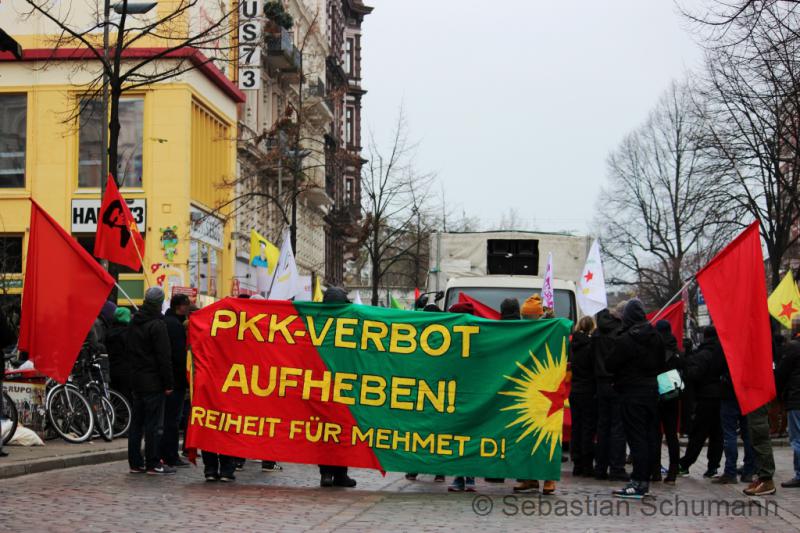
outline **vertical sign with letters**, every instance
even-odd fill
[[[258,16],[260,5],[259,0],[240,0],[239,52],[239,88],[243,90],[256,90],[260,87],[261,75],[261,53],[262,21]]]

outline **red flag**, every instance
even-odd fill
[[[743,414],[748,414],[774,398],[776,394],[774,381],[772,345],[763,259],[758,222],[752,224],[705,266],[696,276],[726,356],[737,398]]]
[[[136,271],[142,269],[142,260],[144,248],[144,241],[139,231],[135,221],[124,199],[118,190],[113,176],[109,175],[105,192],[98,219],[94,253],[96,257],[106,259],[115,263],[127,266]]]
[[[35,367],[44,374],[62,383],[66,381],[87,335],[114,283],[114,279],[68,234],[37,204],[37,203],[32,200],[29,241],[24,282],[19,343],[20,350],[27,351]]]
[[[462,292],[459,292],[458,303],[471,303],[474,308],[474,312],[475,316],[492,319],[499,320],[501,316],[499,312]]]
[[[647,320],[654,324],[660,320],[665,320],[669,322],[673,334],[676,338],[679,350],[683,351],[684,325],[684,311],[685,309],[683,301],[679,301],[664,309],[659,315],[658,310],[647,315]]]

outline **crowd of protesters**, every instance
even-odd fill
[[[673,484],[688,474],[706,446],[706,467],[703,476],[716,484],[747,483],[744,493],[753,496],[775,494],[775,469],[767,405],[744,416],[737,401],[722,345],[713,326],[707,326],[696,349],[687,338],[680,349],[669,322],[662,320],[650,324],[641,301],[634,299],[579,320],[572,334],[569,353],[571,426],[569,442],[573,476],[626,483],[612,494],[622,498],[643,498],[655,482]],[[111,386],[131,401],[132,416],[128,439],[128,460],[131,474],[167,475],[191,464],[181,454],[179,434],[188,413],[187,350],[188,319],[193,307],[187,295],[175,294],[163,315],[165,293],[155,286],[146,291],[143,305],[133,313],[106,301],[86,341],[89,348],[109,355]],[[787,488],[800,487],[800,327],[786,343],[777,335],[774,349],[776,388],[786,410],[790,444],[794,455],[794,477],[781,485]],[[554,317],[553,309],[543,306],[539,295],[533,295],[521,304],[514,298],[501,303],[501,320],[540,320]],[[201,451],[206,481],[235,481],[235,470],[244,468],[245,459]],[[319,465],[321,487],[356,487],[346,467]],[[678,372],[687,388],[682,394],[661,395],[657,376],[671,370]],[[519,480],[513,491],[554,494],[557,483],[549,480]],[[452,492],[475,491],[475,477],[457,475],[447,489]],[[0,343],[13,343],[14,333],[5,316],[0,313]],[[327,290],[323,302],[348,302],[346,290],[334,287]],[[456,303],[448,312],[475,314],[472,303]],[[681,457],[680,442],[681,418],[686,418],[688,441]],[[275,461],[262,461],[262,471],[271,472],[282,470]],[[442,311],[434,304],[422,304],[424,311]],[[667,463],[662,465],[662,441],[667,445]],[[739,467],[739,440],[743,451],[743,465]],[[406,479],[416,481],[417,473],[408,473]],[[435,475],[435,481],[445,482],[445,475]],[[0,457],[7,456],[0,444]],[[504,479],[486,479],[502,483]]]

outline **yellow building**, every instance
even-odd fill
[[[172,287],[197,287],[201,304],[230,294],[234,281],[234,251],[229,249],[233,224],[214,212],[233,192],[225,183],[235,178],[237,107],[245,97],[222,71],[198,52],[186,49],[169,59],[197,67],[176,77],[124,93],[120,106],[121,130],[117,179],[146,240],[143,273],[121,273],[120,284],[137,304],[148,285],[162,284],[169,295]],[[91,252],[100,200],[100,134],[102,123],[95,100],[86,101],[86,87],[97,75],[100,63],[78,48],[42,48],[43,37],[27,30],[32,26],[22,19],[15,24],[4,20],[4,29],[26,48],[20,62],[7,53],[0,53],[0,272],[0,295],[20,295],[27,245],[30,203],[32,197]],[[158,47],[128,49],[125,60],[132,61],[158,52]]]

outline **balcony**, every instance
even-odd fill
[[[279,32],[266,37],[267,64],[271,67],[278,69],[282,72],[298,72],[301,68],[302,59],[300,51],[293,44],[292,34],[287,30],[280,28]]]
[[[310,82],[306,90],[306,95],[309,105],[309,111],[310,119],[318,125],[322,126],[326,125],[334,119],[333,112],[330,102],[326,95],[327,90],[325,84],[319,77]]]

